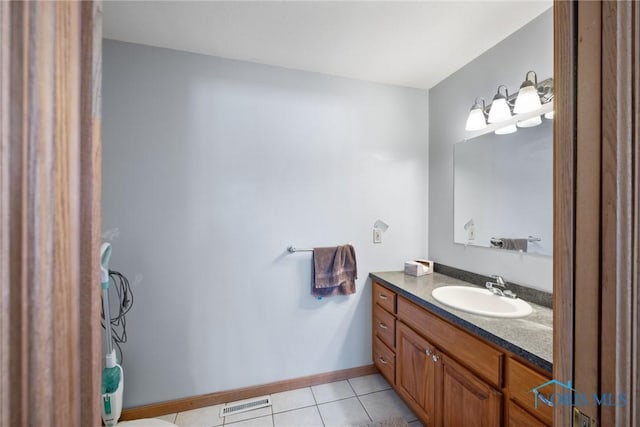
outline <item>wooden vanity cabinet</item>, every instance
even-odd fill
[[[545,382],[547,377],[523,363],[507,351],[495,346],[464,330],[374,281],[373,286],[373,361],[382,374],[425,425],[439,427],[473,426],[492,427],[504,426],[531,427],[551,426],[551,417],[547,407],[534,409],[530,389]]]
[[[511,424],[511,419],[522,417],[521,410],[530,416],[530,423],[524,424],[533,426],[540,425],[548,426],[552,425],[553,415],[553,409],[549,402],[541,399],[536,400],[532,392],[533,389],[549,381],[550,378],[541,374],[513,358],[509,358],[507,372],[507,387],[510,391],[510,399],[508,407],[508,416]],[[554,393],[554,385],[550,385],[539,389],[540,393],[547,396]]]
[[[418,371],[416,376],[424,378],[430,397],[426,398],[423,408],[426,416],[427,426],[475,426],[498,427],[502,425],[503,405],[502,393],[498,389],[502,388],[504,353],[403,297],[399,296],[397,300],[397,337],[396,344],[397,354],[396,375],[397,389],[402,395],[403,387],[399,382],[403,371],[410,369],[416,371],[415,364],[406,368],[405,363],[415,361],[420,353],[426,357],[426,363],[431,367],[423,372]],[[410,337],[416,345],[413,358],[408,357],[404,350],[410,346],[401,346],[401,341],[405,336]]]
[[[398,321],[396,347],[397,353],[396,376],[396,390],[423,421],[429,426],[441,424],[436,419],[436,409],[439,405],[440,390],[442,381],[442,366],[434,346],[403,323]]]
[[[502,425],[502,393],[496,390],[485,382],[481,380],[470,371],[443,354],[441,358],[443,380],[442,389],[443,402],[442,407],[442,426],[460,426],[471,427],[498,426]]]
[[[508,421],[506,425],[509,427],[547,427],[548,425],[540,421],[523,409],[517,404],[512,401],[510,401],[508,405]]]
[[[373,303],[372,312],[372,340],[373,360],[374,364],[391,385],[395,385],[396,363],[395,349],[396,329],[396,293],[390,290],[376,282],[373,283],[372,299]]]

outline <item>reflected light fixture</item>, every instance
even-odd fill
[[[467,119],[465,127],[465,131],[475,131],[480,130],[486,127],[487,125],[484,112],[485,108],[485,100],[479,96],[475,100],[472,106]],[[482,100],[482,105],[477,101],[480,99]]]
[[[523,128],[536,126],[542,123],[541,116],[534,116],[534,117],[524,120],[519,121],[517,122],[517,126]]]
[[[495,134],[500,135],[508,134],[513,133],[517,131],[517,128],[515,124],[512,124],[495,130]]]
[[[507,100],[509,96],[508,91],[505,85],[498,86],[496,95],[494,97],[489,111],[488,120],[489,123],[495,123],[507,120],[512,117],[511,110],[508,104]],[[500,88],[504,88],[505,95],[500,93]]]

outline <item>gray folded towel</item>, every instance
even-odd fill
[[[527,253],[528,243],[528,239],[524,238],[502,238],[492,238],[490,241],[492,247],[500,248],[507,250],[520,250]]]
[[[314,282],[312,288],[312,295],[319,297],[324,297],[338,295],[347,295],[356,293],[355,282],[357,278],[357,268],[355,251],[352,245],[343,245],[343,246],[319,248],[314,248],[313,252],[314,268]]]

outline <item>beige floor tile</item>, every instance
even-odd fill
[[[275,427],[322,427],[323,423],[317,406],[312,406],[300,409],[274,414],[274,423]]]
[[[225,405],[214,405],[212,406],[206,407],[178,413],[174,422],[179,427],[214,427],[223,425],[224,419],[219,416],[220,409]]]
[[[386,390],[391,388],[390,384],[379,374],[375,374],[371,375],[363,376],[360,377],[352,378],[348,380],[357,395],[361,395],[379,391]]]
[[[313,394],[310,388],[303,388],[299,389],[284,392],[272,394],[271,397],[272,401],[273,413],[277,413],[311,406],[316,404]]]
[[[340,400],[319,405],[318,406],[323,422],[326,427],[335,427],[349,425],[357,425],[366,424],[371,421],[365,410],[356,396],[348,399]]]
[[[172,413],[174,414],[169,414],[161,416],[154,417],[154,418],[163,420],[171,423],[175,423],[177,413]]]
[[[233,423],[226,423],[225,426],[242,427],[273,427],[273,417],[270,415],[267,416],[259,417]]]
[[[359,397],[359,398],[370,417],[375,421],[381,421],[391,417],[400,416],[404,417],[408,421],[412,421],[418,419],[396,393],[392,390],[388,390],[367,394]]]
[[[320,404],[343,399],[355,396],[353,390],[349,384],[347,380],[324,384],[311,387],[314,396],[317,403]]]

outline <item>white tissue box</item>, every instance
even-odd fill
[[[417,259],[417,260],[405,262],[404,269],[405,274],[416,276],[421,276],[433,273],[433,262],[429,260]]]

